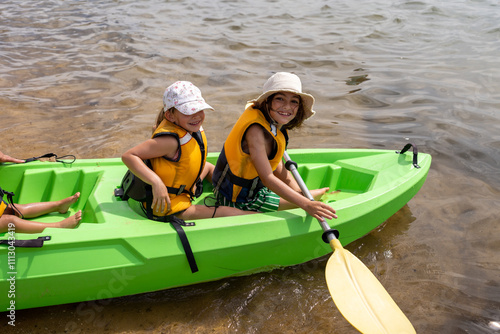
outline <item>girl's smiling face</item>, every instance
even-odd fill
[[[176,109],[172,113],[168,111],[165,113],[165,117],[171,122],[183,128],[190,133],[199,131],[203,123],[205,118],[205,114],[203,110],[191,115],[187,115],[183,114]]]
[[[284,125],[288,123],[295,118],[300,105],[300,96],[290,92],[277,92],[273,97],[271,102],[270,115],[272,119],[280,125]]]

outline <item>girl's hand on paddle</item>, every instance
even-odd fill
[[[304,209],[312,216],[318,220],[327,219],[331,220],[332,219],[337,218],[336,211],[329,205],[325,203],[318,201],[310,201],[306,206]]]
[[[152,186],[153,190],[153,199],[152,206],[151,206],[154,212],[163,213],[168,213],[171,209],[171,203],[169,195],[167,189],[162,182],[161,184]],[[166,207],[166,212],[165,210]]]

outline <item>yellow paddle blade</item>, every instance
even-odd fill
[[[373,334],[389,334],[393,333],[402,334],[416,333],[412,325],[379,281],[365,265],[351,253],[343,248],[338,239],[334,239],[330,243],[334,252],[328,261],[325,274],[330,293],[337,307],[345,318],[358,330],[362,333]]]

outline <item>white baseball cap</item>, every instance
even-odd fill
[[[174,107],[180,112],[185,115],[191,115],[206,109],[214,110],[211,106],[206,103],[202,96],[200,89],[190,82],[188,81],[178,81],[166,88],[163,97],[163,110],[166,111],[171,108]]]

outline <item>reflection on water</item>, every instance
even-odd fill
[[[207,115],[205,126],[211,151],[218,151],[247,100],[258,96],[264,81],[275,71],[293,71],[302,78],[304,91],[315,95],[317,115],[291,134],[290,148],[349,147],[400,149],[408,137],[422,151],[433,155],[433,167],[423,188],[412,201],[377,230],[347,247],[375,273],[420,333],[490,333],[494,322],[500,320],[500,290],[498,280],[499,229],[497,219],[499,191],[500,141],[500,73],[499,68],[500,8],[495,0],[465,0],[450,2],[416,1],[308,1],[299,3],[285,0],[267,1],[93,1],[81,2],[4,0],[0,5],[0,104],[2,151],[21,158],[53,152],[59,155],[74,154],[79,158],[119,157],[126,149],[149,137],[164,88],[177,79],[193,80],[216,111]],[[267,273],[117,299],[19,311],[14,332],[179,332],[257,333],[266,332],[319,332],[352,333],[356,332],[339,313],[330,299],[323,276],[326,257],[306,264]]]

